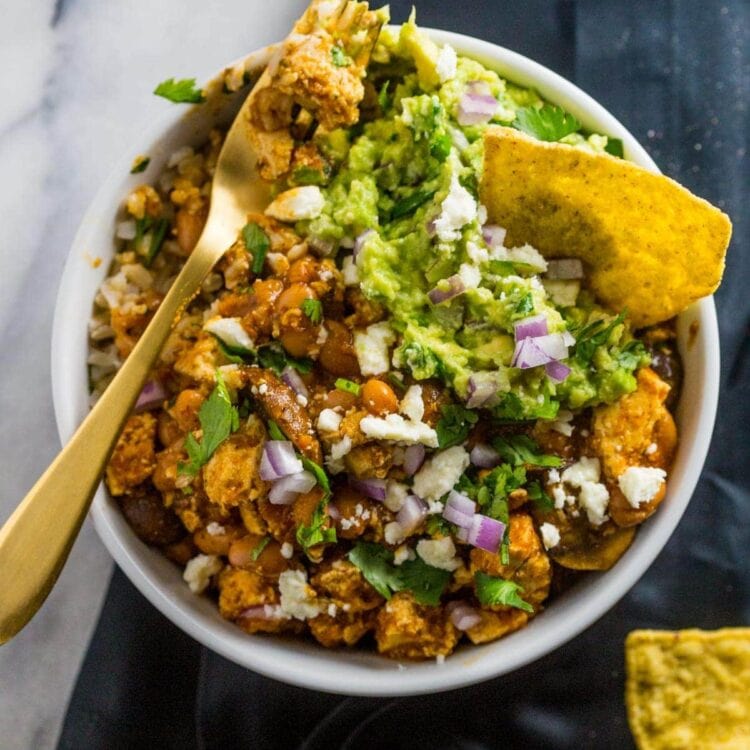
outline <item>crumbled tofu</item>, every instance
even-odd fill
[[[319,187],[311,185],[292,188],[278,195],[265,210],[266,215],[283,222],[294,222],[307,219],[313,219],[320,215],[325,203],[325,199]]]
[[[469,465],[470,461],[469,453],[461,446],[455,446],[434,455],[417,473],[414,478],[413,489],[414,493],[426,501],[438,500],[453,488]]]
[[[225,527],[220,524],[216,522],[211,522],[206,526],[206,530],[208,534],[213,536],[222,535],[226,533]]]
[[[402,541],[405,537],[403,529],[398,522],[394,521],[387,524],[384,528],[384,537],[387,544],[394,545]]]
[[[393,480],[389,480],[386,486],[386,496],[384,504],[388,509],[395,513],[399,511],[409,493],[410,489],[407,485]]]
[[[411,420],[415,422],[421,422],[424,415],[424,405],[422,397],[422,387],[419,385],[411,385],[404,395],[400,403],[400,411]]]
[[[284,613],[299,620],[303,620],[317,616],[321,612],[321,608],[315,597],[314,591],[308,586],[306,573],[299,570],[286,570],[279,575],[279,590],[281,595],[280,602],[281,608]]]
[[[242,326],[240,318],[237,317],[233,318],[215,318],[204,324],[203,329],[217,337],[228,346],[239,347],[250,350],[255,349],[255,343]]]
[[[477,205],[471,194],[460,184],[458,177],[454,174],[451,181],[450,189],[441,206],[441,213],[435,221],[435,228],[438,238],[444,242],[452,242],[460,239],[461,234],[460,229],[477,218]]]
[[[444,44],[441,48],[436,61],[435,67],[440,83],[444,83],[455,78],[457,69],[457,55],[453,47],[448,44]]]
[[[647,503],[657,494],[666,478],[666,473],[663,469],[651,467],[630,467],[617,479],[620,489],[630,505],[636,509],[643,503]]]
[[[438,440],[436,431],[424,422],[407,421],[399,414],[389,414],[384,418],[376,417],[368,415],[360,421],[360,429],[364,435],[375,440],[389,440],[405,444],[415,444],[420,443],[433,448],[438,447]]]
[[[598,482],[600,477],[600,462],[598,458],[581,457],[577,462],[565,469],[562,475],[562,481],[574,487],[580,488],[585,482]]]
[[[328,408],[322,410],[318,418],[317,429],[324,432],[338,432],[343,417],[332,409]]]
[[[458,274],[466,289],[475,289],[480,285],[481,279],[481,273],[477,267],[467,263],[464,263],[460,266]]]
[[[200,554],[189,560],[183,572],[183,579],[188,585],[191,591],[196,594],[202,593],[208,586],[212,576],[221,571],[223,564],[220,558],[215,555],[210,555]]]
[[[398,566],[407,561],[414,560],[416,557],[414,550],[407,545],[404,544],[398,547],[394,553],[394,560],[393,558],[394,565]]]
[[[389,347],[396,341],[396,335],[387,322],[381,322],[369,326],[363,331],[356,331],[354,337],[354,348],[363,375],[377,375],[388,371],[390,366],[389,353]]]
[[[416,550],[418,555],[424,562],[433,567],[448,571],[454,571],[460,566],[461,562],[456,557],[456,550],[453,541],[451,537],[445,537],[441,539],[423,539],[418,542]]]
[[[594,526],[598,526],[604,523],[608,517],[606,513],[609,501],[609,493],[605,485],[597,482],[585,482],[581,487],[579,493],[579,505],[586,513],[590,524]]]
[[[574,430],[574,426],[572,423],[573,417],[573,413],[567,410],[560,410],[557,415],[557,417],[550,425],[551,429],[566,436],[571,436]]]
[[[358,269],[354,260],[353,256],[347,256],[343,258],[342,267],[342,271],[344,283],[347,286],[357,286],[360,281]]]
[[[545,549],[550,550],[559,544],[560,540],[560,533],[558,528],[553,524],[547,522],[540,525],[540,531]]]
[[[292,544],[288,542],[285,542],[281,545],[280,552],[283,558],[287,559],[291,559],[293,555],[293,548]]]

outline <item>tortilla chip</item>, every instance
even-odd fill
[[[720,283],[732,227],[727,215],[670,179],[607,154],[594,154],[568,145],[538,141],[512,128],[490,127],[484,137],[485,153],[480,195],[491,221],[507,229],[507,247],[530,243],[547,257],[578,257],[587,264],[587,279],[600,301],[616,312],[627,308],[633,325],[638,327],[667,320],[698,299],[712,293]]]
[[[720,750],[747,750],[750,746],[750,628],[727,628],[715,631],[690,630],[674,631],[637,630],[630,633],[626,641],[626,702],[630,727],[639,750]]]

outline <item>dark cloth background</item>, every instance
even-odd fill
[[[188,639],[146,602],[117,570],[72,698],[59,747],[113,750],[120,748],[234,749],[407,748],[418,750],[505,748],[537,749],[632,748],[623,705],[623,641],[628,631],[640,627],[670,628],[750,625],[750,500],[748,428],[750,413],[750,292],[748,114],[750,83],[750,2],[746,0],[420,0],[418,20],[422,25],[451,29],[495,42],[528,55],[577,83],[618,117],[649,150],[665,172],[728,212],[734,221],[734,237],[723,284],[717,295],[721,333],[722,393],[711,452],[692,503],[672,539],[642,580],[615,608],[578,638],[540,661],[501,678],[461,691],[406,699],[345,698],[290,687],[239,668]],[[391,1],[393,21],[405,19],[411,2]]]

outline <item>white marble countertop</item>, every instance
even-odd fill
[[[224,0],[220,3],[195,0],[130,0],[125,4],[94,0],[35,0],[4,4],[0,32],[0,156],[6,177],[0,185],[0,345],[2,368],[0,404],[4,439],[0,457],[0,522],[7,517],[59,448],[52,410],[49,353],[53,309],[61,269],[80,218],[117,156],[128,147],[128,140],[169,104],[149,94],[159,81],[172,76],[206,78],[229,61],[283,36],[305,2],[300,0]],[[0,649],[0,735],[4,750],[43,750],[54,747],[72,686],[109,580],[112,562],[88,522],[54,591],[36,618],[15,640]]]

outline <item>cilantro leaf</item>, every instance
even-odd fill
[[[436,428],[439,446],[442,450],[466,441],[472,426],[478,421],[478,415],[458,404],[454,404],[441,407],[441,416]]]
[[[261,539],[260,541],[251,552],[251,557],[253,561],[257,561],[258,558],[271,540],[271,538],[267,536]]]
[[[618,366],[631,370],[636,369],[648,356],[646,349],[642,342],[634,339],[623,346],[617,355]]]
[[[437,191],[416,190],[408,196],[396,202],[390,212],[390,222],[411,214],[420,206],[432,198]]]
[[[134,160],[131,167],[130,174],[136,174],[144,172],[148,166],[150,162],[150,157],[137,156]]]
[[[286,441],[288,439],[281,430],[277,423],[273,420],[269,419],[267,425],[268,423],[268,430],[272,440]]]
[[[590,364],[597,347],[607,344],[612,333],[616,326],[620,325],[624,322],[627,312],[624,310],[607,324],[601,319],[596,320],[573,332],[576,342],[573,355],[578,363],[584,367]]]
[[[223,339],[212,333],[216,341],[219,349],[223,356],[232,363],[237,364],[253,363],[255,356],[255,352],[244,347],[227,344]]]
[[[195,476],[202,466],[206,464],[216,450],[229,436],[233,432],[239,428],[239,416],[237,410],[233,405],[221,373],[217,371],[216,375],[217,385],[207,400],[202,404],[198,415],[202,433],[200,443],[191,432],[186,439],[185,446],[190,462],[178,465],[178,473],[190,476]]]
[[[307,166],[302,166],[297,168],[293,171],[291,180],[294,185],[323,185],[327,182],[328,176],[324,170],[318,168]]]
[[[424,560],[417,556],[414,560],[408,560],[399,565],[398,577],[401,590],[409,590],[420,604],[431,606],[437,606],[440,602],[440,598],[452,576],[451,572],[428,565]]]
[[[521,315],[529,315],[534,309],[533,295],[530,292],[523,295],[514,308],[514,313]]]
[[[308,358],[296,358],[289,356],[281,346],[275,342],[270,344],[264,345],[258,348],[257,353],[257,360],[261,367],[272,370],[279,376],[286,366],[291,366],[299,372],[303,374],[309,373],[312,368],[312,361]]]
[[[508,525],[509,513],[507,497],[510,492],[521,487],[526,482],[526,472],[523,465],[514,467],[507,464],[502,464],[494,469],[484,478],[476,496],[477,501],[487,515]]]
[[[270,247],[270,241],[264,230],[256,222],[249,222],[242,230],[242,236],[246,248],[253,258],[251,269],[256,276],[262,273],[266,255]]]
[[[170,78],[158,84],[153,93],[175,103],[200,103],[206,100],[200,88],[197,87],[195,78],[177,80]]]
[[[315,324],[320,323],[322,316],[322,303],[316,299],[309,298],[302,301],[300,307],[308,319]]]
[[[553,501],[544,489],[539,481],[534,480],[527,487],[527,492],[529,497],[539,510],[545,512],[550,511],[554,509],[554,505]]]
[[[389,96],[388,92],[391,81],[387,79],[380,89],[378,93],[378,102],[380,107],[383,112],[390,106],[391,99]]]
[[[492,442],[493,447],[499,452],[503,460],[515,466],[527,464],[532,466],[549,467],[560,467],[564,461],[557,456],[539,453],[539,447],[532,439],[525,435],[512,435],[505,437],[497,437]]]
[[[145,267],[150,267],[154,260],[161,250],[169,224],[168,218],[160,218],[155,224],[151,233],[151,239],[144,263]]]
[[[519,596],[519,592],[523,594],[523,588],[516,583],[512,581],[490,576],[481,571],[477,571],[474,578],[477,597],[482,605],[486,606],[493,605],[505,605],[520,609],[529,613],[533,613],[533,607]]]
[[[617,138],[609,137],[608,135],[607,142],[605,147],[605,151],[610,154],[616,157],[620,158],[624,158],[624,149],[622,140]]]
[[[347,392],[357,396],[359,395],[361,390],[361,386],[355,382],[344,378],[337,378],[335,382],[335,388],[339,390]]]
[[[316,507],[312,515],[311,520],[309,525],[301,524],[297,527],[296,534],[297,541],[306,553],[312,547],[324,543],[335,543],[337,539],[336,531],[334,527],[324,528],[324,525],[327,521],[329,517],[326,512],[327,496],[324,496]]]
[[[344,67],[351,64],[352,60],[344,51],[340,46],[336,45],[331,48],[331,56],[333,64],[337,67]]]
[[[324,491],[324,501],[330,497],[331,493],[330,483],[327,475],[323,468],[315,462],[303,455],[300,456],[304,469],[308,471],[314,475],[318,484]]]
[[[445,162],[450,154],[452,145],[452,140],[449,134],[445,133],[434,134],[430,144],[430,154],[440,162]]]
[[[385,547],[372,543],[358,542],[348,554],[348,558],[360,571],[365,579],[386,599],[390,599],[393,591],[399,590],[399,582],[396,569],[393,565],[393,553]]]
[[[547,103],[541,107],[524,107],[517,110],[515,119],[511,126],[540,140],[552,142],[557,141],[570,134],[579,131],[583,125],[574,116],[561,108]]]

